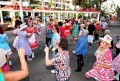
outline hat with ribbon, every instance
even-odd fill
[[[0,68],[7,62],[6,58],[7,52],[4,50],[0,48]]]
[[[106,42],[107,43],[111,46],[111,43],[112,39],[110,35],[105,35],[104,38],[100,38],[101,40]]]

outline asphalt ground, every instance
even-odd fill
[[[44,27],[41,28],[42,34],[41,32],[39,46],[35,51],[35,59],[31,60],[33,61],[27,62],[28,63],[29,73],[29,77],[28,77],[25,79],[21,81],[53,81],[57,80],[55,78],[55,74],[52,74],[50,71],[50,67],[46,67],[45,64],[45,54],[43,50],[44,50],[45,44],[45,35],[43,34],[44,30]],[[98,44],[93,44],[91,49],[88,49],[88,53],[87,54],[84,58],[84,67],[82,67],[82,71],[80,72],[75,72],[76,67],[77,69],[77,64],[76,60],[77,58],[76,56],[72,54],[72,52],[75,48],[75,44],[73,43],[72,42],[72,37],[70,36],[68,37],[69,45],[70,61],[70,65],[72,72],[71,77],[69,81],[95,81],[95,80],[91,78],[92,79],[88,79],[85,77],[85,73],[89,70],[92,69],[93,63],[94,63],[96,59],[94,55],[94,54],[98,47]],[[13,52],[12,56],[11,54],[11,59],[13,63],[13,65],[11,67],[11,71],[15,71],[20,69],[20,64],[17,52],[15,48],[13,48],[12,44],[14,40],[15,36],[13,36],[12,32],[14,31],[12,30],[10,31],[6,31],[6,32],[8,35],[9,36],[8,43],[10,46]],[[115,39],[116,35],[120,35],[120,27],[109,26],[111,27],[107,28],[111,31],[111,35],[113,38],[114,43],[115,41]],[[113,54],[113,59],[115,56],[115,49],[112,50]]]

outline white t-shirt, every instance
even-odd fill
[[[102,22],[101,24],[103,29],[106,29],[108,26],[107,22]]]

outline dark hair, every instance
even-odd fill
[[[58,45],[61,49],[62,48],[63,51],[68,50],[68,40],[64,38],[60,38],[60,41]]]
[[[17,21],[16,19],[14,28],[18,28],[16,27],[21,24],[21,23],[18,19]]]
[[[58,26],[54,26],[54,29],[58,31],[56,32],[59,33],[59,29]]]
[[[76,21],[76,24],[78,24],[78,21]]]
[[[62,26],[64,24],[62,22],[58,22],[58,26]]]
[[[1,26],[0,29],[0,34],[4,34],[4,30]]]
[[[67,19],[65,19],[66,23],[69,23],[69,20]]]

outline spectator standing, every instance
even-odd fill
[[[54,27],[52,30],[53,34],[52,36],[50,48],[52,51],[52,58],[55,58],[55,56],[58,50],[57,49],[55,45],[54,44],[54,43],[58,43],[60,40],[60,36],[57,31],[57,28]],[[51,73],[55,73],[55,69],[53,65],[51,72]]]
[[[95,26],[94,26],[93,22],[90,21],[90,23],[88,27],[88,32],[89,30],[88,37],[88,42],[90,49],[91,47],[93,42],[95,30]]]
[[[47,44],[48,48],[51,43],[52,33],[53,35],[52,31],[53,27],[51,29],[51,25],[50,27],[48,22],[48,26],[47,24],[45,31],[46,39],[46,46]]]
[[[104,18],[101,23],[102,30],[101,34],[102,32],[102,36],[104,36],[105,31],[108,27],[108,24]]]

